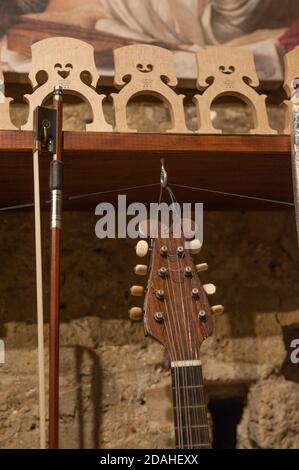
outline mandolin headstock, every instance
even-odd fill
[[[152,240],[150,251],[150,265],[137,265],[134,272],[138,275],[145,275],[149,273],[147,288],[133,286],[130,293],[134,296],[142,296],[145,291],[144,309],[132,308],[129,316],[134,320],[144,314],[145,330],[162,344],[169,353],[171,361],[188,361],[198,359],[200,347],[204,340],[212,334],[213,328],[213,313],[222,313],[224,307],[220,306],[210,307],[208,295],[212,295],[217,291],[213,284],[202,284],[198,274],[209,269],[206,263],[195,265],[192,257],[201,251],[201,243],[197,240],[188,242],[181,231],[174,227],[168,229],[159,224],[155,236]],[[146,240],[141,240],[137,245],[136,250],[138,257],[147,256],[148,246]]]

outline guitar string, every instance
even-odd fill
[[[191,389],[187,389],[188,400],[190,395],[191,395],[192,404],[196,405],[195,392],[194,385],[196,384],[195,375],[195,368],[191,367],[191,369],[186,370],[186,375],[190,376],[190,381]],[[195,332],[191,328],[190,320],[188,323],[189,329],[189,340],[191,352],[191,359],[195,358],[198,359],[197,353]],[[200,422],[199,418],[200,408],[189,408],[189,414],[194,416],[196,423]],[[200,429],[196,426],[192,434],[192,429],[189,430],[193,439],[193,433],[195,436],[195,442],[197,443],[201,441],[199,434]],[[170,187],[168,187],[168,191],[170,196],[173,203],[177,202],[173,193]],[[181,298],[185,299],[190,293],[186,293],[186,285],[184,282],[184,292],[185,296]],[[183,272],[183,268],[181,259],[179,262],[180,272]],[[193,421],[190,415],[189,420],[191,427],[193,422]],[[180,230],[182,236],[182,226],[180,222]],[[185,325],[186,323],[186,314],[185,316]],[[188,315],[190,318],[190,313]],[[189,383],[189,380],[186,381]]]
[[[197,418],[201,418],[196,421],[201,422],[205,421],[207,425],[208,425],[207,418],[207,411],[205,403],[204,389],[202,385],[199,391],[201,402],[205,406],[205,410],[201,409],[194,409],[194,416],[197,415]],[[195,428],[196,440],[197,443],[202,442],[201,435],[201,428]],[[208,426],[204,428],[203,429],[203,434],[206,439],[207,437],[207,443],[210,443],[210,439]],[[169,186],[167,187],[171,199],[174,204],[175,201],[178,205],[178,202],[173,192]],[[196,403],[196,390],[198,389],[192,387],[191,391],[193,402]],[[193,385],[197,385],[196,380],[195,371],[192,367],[191,380],[193,379]],[[193,339],[191,341],[191,348],[196,345],[195,331],[192,330],[193,335]],[[192,357],[195,357],[195,351],[197,357],[198,351],[196,347]],[[207,336],[207,333],[203,327],[205,336]],[[200,373],[200,366],[196,372]],[[185,295],[186,293],[186,289],[184,284]],[[203,386],[203,382],[201,379],[200,382]],[[181,233],[182,231],[182,225],[181,227]]]

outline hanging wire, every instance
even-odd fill
[[[172,183],[171,187],[176,187],[184,189],[190,189],[196,191],[211,193],[217,194],[219,195],[228,196],[246,199],[253,200],[275,204],[285,205],[289,206],[294,207],[294,203],[289,202],[285,201],[275,200],[263,198],[255,196],[244,195],[240,194],[221,191],[204,188],[195,187],[184,185]]]
[[[242,194],[226,192],[222,191],[199,187],[195,187],[174,183],[172,183],[171,187],[175,187],[183,189],[188,189],[196,191],[217,194],[223,196],[235,197],[238,198],[252,200],[280,205],[284,205],[294,207],[294,203],[285,201],[263,198],[256,196],[242,195]],[[103,195],[108,194],[118,193],[140,189],[144,189],[159,186],[158,182],[153,184],[134,186],[133,187],[121,188],[110,190],[96,192],[80,194],[66,197],[63,198],[63,201],[73,201],[91,197]],[[34,207],[34,203],[32,201],[31,203],[21,204],[8,206],[0,208],[0,212],[10,211]],[[41,204],[46,205],[50,204],[52,202],[50,200],[46,200],[41,202]]]
[[[97,192],[79,194],[77,195],[64,197],[62,201],[71,201],[78,200],[94,196],[109,194],[118,193],[140,189],[145,189],[147,188],[160,186],[158,182],[153,184],[143,185],[125,188],[120,188],[116,189]],[[34,207],[34,202],[30,203],[16,205],[13,205],[0,208],[0,212],[10,211]],[[40,203],[46,205],[51,203],[51,200],[46,200]]]

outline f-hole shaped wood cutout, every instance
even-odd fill
[[[185,119],[183,102],[185,95],[178,95],[171,87],[177,86],[177,80],[173,64],[173,55],[170,51],[156,46],[146,45],[130,45],[114,50],[115,68],[115,86],[122,90],[117,94],[112,94],[115,112],[115,131],[120,132],[135,132],[135,130],[129,128],[127,122],[127,107],[128,103],[131,99],[140,95],[151,95],[161,99],[168,106],[171,118],[172,128],[167,132],[178,133],[184,133],[189,132],[186,126]]]
[[[2,70],[0,68],[0,130],[17,130],[18,128],[11,122],[10,115],[10,103],[12,100],[12,98],[6,98],[5,95],[5,90],[3,74]]]
[[[299,79],[299,47],[297,47],[286,54],[284,57],[285,72],[284,89],[289,99],[284,101],[283,105],[286,111],[285,116],[286,116],[284,134],[290,134],[290,128],[291,124],[290,120],[292,104],[290,100],[292,91],[293,91],[292,87],[292,83],[294,79]]]
[[[221,133],[221,130],[214,128],[211,121],[210,113],[212,104],[218,97],[225,96],[230,96],[239,98],[251,107],[255,128],[251,129],[250,133],[255,134],[275,134],[278,132],[270,127],[265,103],[266,95],[260,95],[254,90],[259,84],[254,62],[253,54],[249,51],[232,47],[216,47],[209,47],[197,54],[198,76],[197,86],[199,90],[205,90],[202,95],[196,95],[194,98],[197,108],[200,124],[199,130],[197,132],[202,134]]]
[[[93,113],[93,122],[86,125],[86,130],[99,132],[112,130],[111,126],[106,122],[104,117],[102,103],[105,96],[99,95],[96,91],[96,86],[99,78],[94,59],[94,50],[91,45],[77,39],[62,37],[53,37],[37,42],[31,46],[32,52],[32,61],[31,70],[29,76],[34,92],[30,95],[26,95],[25,98],[29,103],[29,115],[27,123],[22,128],[22,130],[33,130],[33,113],[36,107],[42,104],[53,92],[54,86],[61,85],[65,93],[81,97],[89,103]],[[37,81],[37,73],[43,71],[47,74],[47,81],[43,84],[39,85]],[[82,81],[82,73],[87,72],[91,78],[90,87]]]

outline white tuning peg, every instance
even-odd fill
[[[134,307],[129,310],[129,318],[133,321],[138,321],[142,320],[143,315],[143,311],[142,308],[138,307]]]
[[[199,264],[195,266],[197,273],[199,273],[204,272],[208,270],[208,264],[206,263],[201,263],[203,264]]]
[[[137,265],[134,267],[134,271],[136,275],[142,276],[146,276],[148,271],[148,269],[147,265]]]
[[[203,285],[203,287],[207,295],[212,295],[216,293],[216,286],[213,284],[207,284]]]
[[[216,306],[212,306],[211,309],[213,314],[217,314],[220,315],[224,313],[224,307],[221,305],[214,305]]]
[[[136,252],[137,256],[141,258],[146,256],[148,252],[149,248],[148,242],[144,240],[141,240],[137,243],[136,248]]]
[[[130,292],[132,296],[137,297],[141,297],[144,293],[144,287],[142,286],[135,286],[135,285],[131,287]]]
[[[195,255],[196,254],[200,253],[202,248],[202,244],[199,239],[195,239],[189,242],[189,248],[191,252],[191,254]]]

